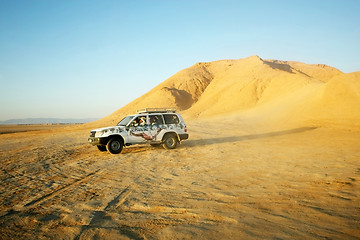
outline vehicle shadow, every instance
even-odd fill
[[[183,146],[187,146],[191,147],[196,146],[200,146],[216,144],[221,143],[229,143],[242,141],[256,139],[257,139],[280,136],[300,133],[317,129],[317,127],[300,127],[302,128],[298,128],[280,131],[271,132],[265,133],[248,135],[240,136],[234,136],[214,138],[187,140],[182,143]]]

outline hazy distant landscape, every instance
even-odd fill
[[[0,121],[0,125],[22,124],[67,124],[86,123],[91,122],[99,119],[94,118],[76,119],[70,119],[52,118],[28,118],[24,119],[11,119],[3,121]]]
[[[247,58],[198,63],[175,74],[157,86],[107,117],[90,123],[71,126],[58,126],[40,130],[2,134],[0,140],[1,180],[0,195],[0,239],[26,238],[31,239],[360,239],[360,194],[360,72],[344,73],[337,69],[323,64],[307,64],[293,61],[267,60],[255,55]],[[113,125],[123,117],[140,107],[176,107],[185,119],[190,138],[173,150],[147,146],[127,146],[119,156],[101,152],[86,142],[90,129]]]

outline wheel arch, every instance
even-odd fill
[[[170,135],[174,135],[179,143],[180,141],[180,139],[177,133],[173,131],[169,132],[168,132],[164,134],[161,141],[163,142],[166,137],[166,136]]]
[[[120,139],[122,142],[124,146],[125,144],[124,138],[120,135],[114,134],[112,135],[108,135],[110,136],[106,137],[106,145],[107,143],[110,139],[116,138],[114,139]]]

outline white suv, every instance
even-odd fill
[[[113,154],[117,154],[121,152],[124,146],[129,146],[135,144],[149,144],[154,146],[162,144],[165,149],[172,149],[176,148],[177,144],[184,140],[188,139],[189,135],[188,136],[186,125],[183,119],[179,113],[176,113],[176,109],[168,108],[146,108],[144,109],[137,110],[137,114],[131,115],[124,118],[115,126],[91,130],[88,140],[90,144],[95,145],[101,151],[108,151]]]

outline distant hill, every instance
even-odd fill
[[[229,115],[236,115],[243,119],[248,119],[252,122],[260,122],[264,124],[283,127],[287,126],[302,125],[353,127],[360,128],[360,72],[344,73],[337,69],[323,64],[307,64],[295,61],[265,60],[255,55],[247,58],[235,60],[222,60],[210,62],[198,63],[177,73],[146,93],[112,114],[94,123],[96,125],[113,125],[126,115],[130,113],[134,113],[136,109],[150,107],[174,107],[188,119],[194,118],[225,117]]]
[[[96,118],[74,119],[70,119],[50,118],[26,118],[24,119],[12,119],[4,121],[0,121],[0,125],[20,124],[71,124],[86,123],[90,122],[95,121],[98,119]]]

